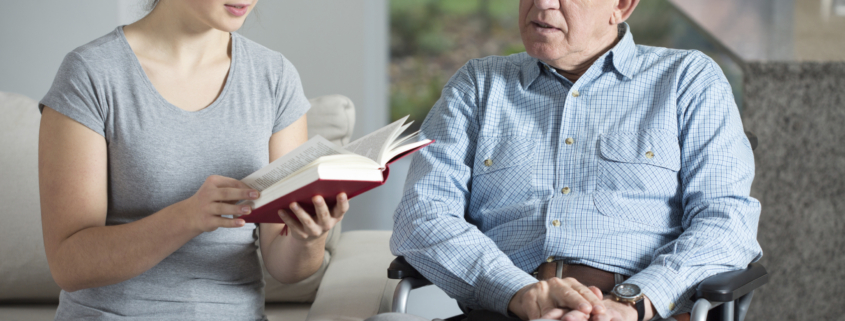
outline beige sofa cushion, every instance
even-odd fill
[[[21,95],[0,92],[0,137],[0,219],[0,262],[0,302],[57,302],[60,289],[53,280],[46,261],[42,236],[40,213],[37,164],[37,145],[40,116],[36,101]],[[341,144],[348,142],[354,126],[354,106],[348,98],[336,95],[311,99],[312,108],[308,113],[309,135],[319,134],[331,141]],[[265,272],[267,302],[312,302],[331,257],[331,251],[336,247],[340,237],[340,225],[330,233],[323,265],[315,275],[295,284],[281,285]]]
[[[269,321],[305,321],[309,312],[310,304],[302,303],[271,303],[265,305],[265,315]]]
[[[7,321],[53,321],[55,318],[57,308],[57,304],[36,304],[0,305],[0,320]]]
[[[343,233],[340,241],[320,287],[308,317],[308,321],[360,321],[378,313],[390,311],[392,296],[398,281],[388,279],[386,270],[390,263],[396,257],[391,254],[389,247],[390,231],[351,231]]]

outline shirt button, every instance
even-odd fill
[[[674,310],[675,306],[675,304],[673,303],[669,303],[669,307],[668,305],[670,311],[673,310]]]
[[[567,145],[571,145],[574,144],[574,139],[570,137],[571,138],[566,138],[565,142]]]
[[[560,221],[558,220],[553,220],[552,223],[553,226],[558,227],[561,225]]]
[[[549,262],[550,263],[554,261],[554,260],[553,256],[551,256],[547,258],[546,261],[547,262]]]
[[[487,159],[484,161],[484,165],[488,167],[492,166],[493,165],[493,161],[491,159]]]
[[[649,151],[645,153],[645,155],[648,159],[652,159],[655,156],[653,152],[651,151]]]
[[[579,97],[580,95],[579,91],[576,90],[572,92],[572,96],[575,97]]]
[[[568,187],[565,187],[561,189],[561,193],[565,194],[569,194],[571,191],[572,190]]]

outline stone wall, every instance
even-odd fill
[[[845,62],[825,63],[766,62],[747,64],[744,70],[744,105],[743,120],[745,128],[759,136],[759,145],[755,151],[756,175],[750,194],[763,203],[758,238],[765,253],[761,261],[770,273],[770,282],[755,293],[747,320],[845,320]]]

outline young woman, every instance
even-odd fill
[[[337,195],[337,206],[329,209],[322,197],[315,197],[316,211],[310,215],[295,204],[279,214],[291,233],[279,235],[285,224],[245,224],[242,219],[221,216],[248,214],[251,208],[235,205],[236,201],[257,198],[258,192],[237,181],[298,146],[307,139],[305,112],[310,106],[303,93],[297,70],[281,55],[235,34],[258,0],[161,0],[147,16],[68,53],[48,94],[41,100],[42,116],[40,134],[39,165],[43,231],[47,257],[55,281],[62,287],[57,320],[168,319],[193,320],[263,320],[263,275],[257,253],[260,247],[266,268],[279,282],[292,283],[313,274],[321,265],[327,232],[341,220],[349,205],[344,194]]]

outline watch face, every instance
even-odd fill
[[[631,298],[635,297],[640,294],[641,290],[637,285],[631,284],[619,284],[613,289],[616,295],[622,298]]]

